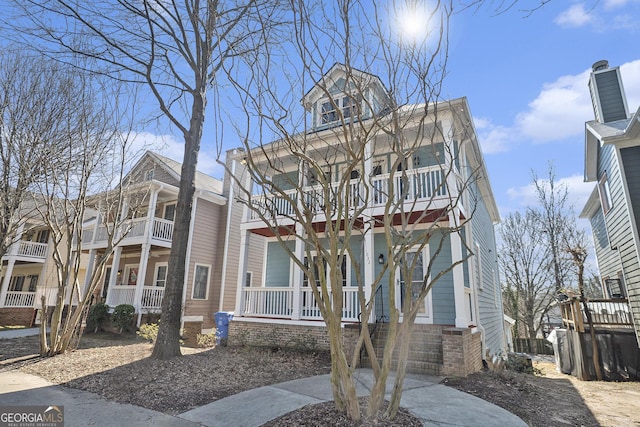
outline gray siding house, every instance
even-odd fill
[[[393,147],[393,140],[383,129],[377,130],[390,114],[388,92],[378,77],[336,63],[304,97],[303,104],[309,115],[310,131],[292,136],[290,146],[278,140],[247,152],[240,150],[228,153],[228,162],[234,170],[243,171],[243,164],[248,156],[256,169],[263,169],[279,193],[270,193],[261,182],[250,182],[240,221],[240,263],[235,293],[226,285],[222,307],[236,313],[230,328],[230,341],[239,336],[257,340],[267,337],[281,337],[283,342],[307,340],[311,337],[321,345],[326,342],[326,329],[305,276],[290,255],[294,254],[300,263],[307,263],[308,257],[316,257],[299,232],[280,237],[273,232],[274,228],[296,227],[295,207],[309,214],[315,230],[325,230],[328,221],[325,209],[347,193],[353,196],[349,200],[350,218],[358,216],[348,238],[353,258],[343,257],[343,322],[344,338],[361,320],[357,302],[358,274],[363,278],[365,297],[371,298],[374,291],[369,284],[380,274],[384,275],[375,294],[375,322],[382,325],[389,320],[391,303],[400,306],[402,297],[390,302],[388,270],[382,269],[390,251],[382,225],[383,217],[390,217],[398,235],[403,219],[407,217],[408,229],[419,230],[438,222],[444,227],[461,219],[463,231],[440,238],[436,230],[431,244],[410,254],[420,260],[419,283],[428,272],[426,260],[439,251],[433,262],[433,275],[454,264],[454,268],[439,279],[425,299],[417,315],[413,336],[425,344],[415,349],[416,359],[410,361],[409,371],[437,374],[451,372],[446,364],[458,359],[470,365],[480,361],[487,354],[498,354],[505,349],[502,305],[498,275],[494,226],[500,220],[466,98],[443,101],[429,107],[430,114],[425,118],[425,105],[409,105],[397,110],[403,125],[400,138],[421,138],[415,149],[402,160]],[[362,165],[349,158],[349,143],[341,131],[350,126],[358,126],[371,142]],[[264,249],[262,280],[248,283],[247,250],[261,243]],[[325,180],[332,190],[327,197],[318,185],[319,178],[310,171],[309,163],[321,165]],[[468,339],[474,346],[451,355],[447,339]],[[400,296],[405,283],[398,272],[395,285]],[[407,189],[401,198],[393,194],[389,188]],[[306,146],[303,157],[291,149]],[[385,211],[388,199],[397,209]],[[249,209],[248,205],[264,207],[264,211]],[[237,205],[235,197],[229,197],[230,203]],[[467,247],[473,252],[467,260]],[[443,220],[441,212],[450,212]],[[359,113],[355,121],[350,114]],[[472,172],[479,178],[470,180]],[[348,123],[343,127],[341,117]],[[468,178],[469,185],[461,185]]]
[[[617,299],[627,298],[637,338],[640,344],[640,241],[638,231],[640,215],[640,109],[631,115],[628,108],[619,67],[609,68],[607,61],[599,61],[593,65],[589,86],[596,119],[585,123],[585,181],[597,183],[580,216],[590,220],[598,264],[605,297]]]

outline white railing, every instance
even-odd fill
[[[261,288],[243,288],[243,299],[242,314],[246,316],[280,318],[292,318],[296,316],[293,312],[293,302],[295,297],[293,288],[289,287],[274,287],[268,288],[263,287]],[[322,320],[322,316],[318,307],[312,291],[310,287],[303,287],[297,295],[301,302],[300,309],[299,318],[309,320]],[[359,307],[357,297],[357,287],[343,287],[343,311],[342,313],[344,321],[358,321]]]
[[[169,220],[161,219],[154,219],[153,225],[152,236],[155,239],[166,241],[172,241],[173,230],[174,226],[174,222]]]
[[[108,291],[107,300],[107,304],[111,307],[115,307],[121,304],[127,304],[134,305],[135,286],[129,286],[125,285],[123,286],[114,286]]]
[[[142,309],[160,309],[162,306],[162,302],[164,294],[164,287],[145,286],[143,289],[141,304]]]
[[[34,304],[36,292],[27,292],[11,291],[7,291],[4,306],[7,307],[34,307]]]
[[[129,239],[136,238],[144,236],[147,229],[146,226],[150,219],[146,218],[137,218],[123,223],[119,229],[120,235],[125,234],[124,243]],[[174,222],[167,220],[158,218],[154,218],[153,223],[151,228],[152,238],[158,240],[170,242],[173,234]],[[102,243],[108,240],[107,226],[100,224],[95,233],[95,239],[92,243]],[[85,229],[83,232],[83,242],[87,243],[91,243],[94,235],[94,229]],[[109,224],[108,227],[113,229],[113,224]]]
[[[49,288],[39,287],[37,290],[37,294],[35,300],[35,304],[37,308],[41,307],[42,296],[46,297],[45,298],[45,306],[52,306],[56,305],[57,296],[58,288]],[[67,297],[68,300],[68,294]]]
[[[42,243],[26,241],[20,241],[18,249],[18,256],[24,256],[45,259],[47,250],[48,246],[48,243]]]
[[[287,318],[291,317],[292,313],[293,292],[293,288],[277,288],[243,288],[243,314],[250,316],[276,317]]]
[[[404,176],[399,172],[395,173],[393,179],[393,202],[404,201],[410,203],[429,200],[447,196],[447,187],[445,177],[445,171],[439,166],[432,166],[418,169],[407,170]],[[291,201],[282,196],[272,195],[260,195],[251,197],[254,208],[249,215],[249,220],[258,220],[259,216],[255,209],[256,208],[263,212],[267,218],[292,216],[294,209],[291,202],[295,203],[298,199],[296,190],[288,190],[284,193]],[[341,198],[340,203],[347,203],[352,208],[358,208],[366,205],[366,198],[365,183],[360,180],[356,179],[349,182],[349,200],[344,200],[348,193],[336,183],[331,184],[330,198]],[[372,176],[369,186],[372,199],[371,203],[372,207],[381,206],[387,202],[391,193],[390,188],[390,174]],[[325,200],[325,195],[321,185],[303,188],[303,207],[314,213],[323,211],[328,203],[332,203],[332,200]]]

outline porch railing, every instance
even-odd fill
[[[4,306],[7,307],[22,307],[20,308],[34,307],[34,304],[36,292],[7,291]]]
[[[134,301],[135,293],[135,286],[122,285],[120,286],[114,286],[109,289],[107,297],[107,303],[110,307],[114,307],[121,304],[129,304],[133,305]]]
[[[141,237],[145,235],[146,229],[146,224],[150,219],[146,218],[137,218],[126,222],[119,228],[119,234],[126,233],[124,240]],[[174,225],[173,221],[158,218],[154,218],[151,228],[152,238],[155,239],[170,242],[172,239]],[[95,240],[94,238],[94,229],[85,229],[83,232],[83,242],[88,243],[99,243],[106,242],[109,236],[107,226],[101,224],[95,231]],[[113,228],[112,223],[108,227]]]
[[[251,317],[292,318],[296,317],[307,320],[323,320],[311,288],[302,288],[297,295],[292,287],[275,287],[263,288],[243,288],[243,299],[242,314]],[[358,321],[359,309],[357,297],[357,287],[343,287],[343,303],[342,316],[344,321]],[[300,313],[293,313],[293,303],[296,296],[300,299]]]
[[[608,326],[629,327],[633,327],[633,319],[626,299],[594,299],[587,302],[594,326]],[[579,332],[584,332],[585,325],[588,325],[582,302],[578,299],[574,299],[565,301],[560,304],[563,322],[564,326],[577,330]]]
[[[393,196],[393,202],[403,201],[410,203],[429,200],[435,198],[447,196],[448,192],[444,170],[439,165],[411,170],[407,170],[404,176],[399,173],[395,174],[393,180],[394,187]],[[268,218],[293,216],[294,204],[298,202],[299,191],[294,189],[285,191],[282,195],[257,195],[252,197],[252,203],[255,209],[250,210],[249,219],[256,220],[260,218],[257,209]],[[366,198],[365,184],[360,179],[354,179],[349,182],[349,200],[345,199],[346,193],[336,182],[331,185],[330,198],[341,197],[340,203],[347,203],[352,208],[359,208],[366,204]],[[391,194],[390,187],[390,174],[383,174],[372,177],[368,185],[372,196],[372,207],[383,206],[388,201]],[[301,193],[303,198],[304,208],[315,213],[323,212],[327,203],[333,203],[332,199],[327,201],[322,187],[318,186],[310,186],[302,189]]]
[[[18,255],[23,256],[45,259],[47,250],[48,246],[48,243],[44,243],[24,241],[20,241],[18,249]]]
[[[162,306],[162,302],[164,294],[164,287],[145,286],[143,289],[141,304],[142,309],[155,309],[159,310]]]

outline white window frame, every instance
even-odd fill
[[[474,326],[476,323],[476,314],[475,305],[473,299],[473,293],[471,288],[465,287],[465,309],[469,325],[473,324]]]
[[[173,202],[175,203],[169,203],[164,205],[162,219],[164,219],[168,221],[175,221],[175,215],[176,211],[177,203]],[[173,218],[171,219],[167,219],[166,216],[168,206],[169,207],[173,207]]]
[[[253,281],[253,272],[251,271],[246,271],[245,274],[245,278],[244,287],[252,287]]]
[[[362,97],[358,94],[353,95],[341,93],[330,98],[325,97],[318,101],[318,126],[325,126],[337,123],[340,123],[340,114],[337,112],[340,111],[345,122],[351,121],[353,117],[359,115],[362,108]],[[325,105],[330,108],[325,111],[324,109]]]
[[[347,287],[351,286],[351,260],[349,256],[345,250],[345,254],[343,255],[343,259],[345,263],[345,267],[346,273],[344,278],[343,276],[343,287]],[[309,286],[309,280],[305,272],[303,271],[301,287],[305,288]],[[328,283],[331,272],[330,266],[327,264],[325,267],[326,281]],[[310,254],[312,258],[317,258],[317,254],[316,251],[312,251]],[[306,253],[303,259],[308,260]],[[305,286],[305,281],[307,283]]]
[[[606,170],[598,181],[598,189],[601,206],[604,216],[612,209],[613,206],[610,189]]]
[[[128,286],[137,286],[137,281],[139,274],[139,264],[125,264],[123,271],[123,275],[121,284],[119,285]],[[129,284],[129,278],[131,274],[131,269],[133,269],[134,268],[137,270],[135,283],[132,285]]]
[[[210,284],[211,270],[211,265],[209,264],[195,263],[193,273],[192,287],[191,298],[194,300],[208,300],[208,296]],[[198,267],[202,267],[207,269],[207,276],[205,286],[205,298],[195,297],[195,290]]]
[[[433,289],[430,289],[423,302],[425,311],[422,313],[418,312],[415,321],[417,323],[433,323],[433,306],[432,299]],[[396,270],[396,275],[397,279],[395,284],[396,288],[396,305],[398,310],[402,310],[402,303],[400,277],[400,266],[398,266]],[[424,277],[430,261],[430,249],[428,244],[422,249],[423,263],[423,272],[422,276]],[[405,252],[415,252],[411,247]],[[431,282],[431,275],[428,275],[427,281]],[[403,316],[401,312],[400,319],[402,321]]]
[[[168,262],[164,261],[165,262],[156,262],[154,268],[154,272],[153,287],[160,287],[165,288],[166,286],[167,277],[168,271]],[[165,278],[163,279],[163,283],[165,283],[161,286],[158,286],[158,275],[160,267],[166,267],[165,274]]]

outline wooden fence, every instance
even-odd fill
[[[515,352],[528,353],[535,354],[554,355],[553,347],[551,343],[545,339],[541,338],[536,339],[532,341],[527,338],[514,338],[513,343]]]

